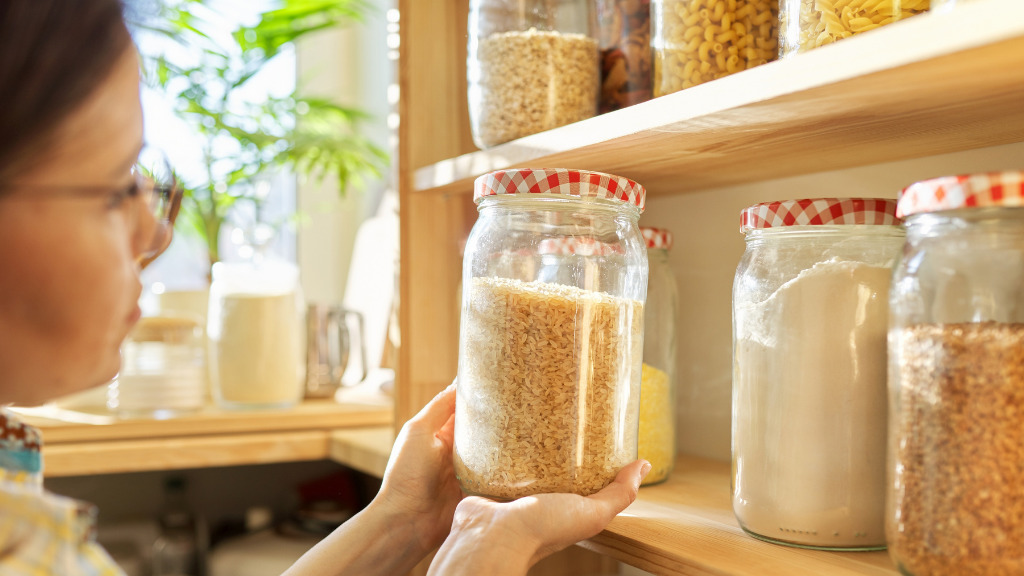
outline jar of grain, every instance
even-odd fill
[[[548,491],[590,495],[610,483],[621,468],[636,459],[643,342],[643,304],[647,288],[647,258],[637,222],[644,205],[645,189],[626,178],[586,171],[561,169],[518,169],[491,173],[476,179],[474,196],[480,214],[468,240],[464,262],[454,456],[456,474],[464,492],[505,500]],[[560,262],[558,274],[552,274],[541,248],[547,242],[568,239],[606,248]]]
[[[890,377],[890,463],[888,485],[887,536],[891,556],[904,575],[925,576],[944,574],[991,576],[1024,574],[1024,349],[1024,171],[932,179],[911,185],[901,195],[898,208],[906,220],[907,238],[903,256],[895,272],[891,296],[892,324],[889,339]]]
[[[733,291],[733,509],[742,528],[754,537],[781,544],[823,549],[881,549],[885,547],[886,377],[886,340],[890,278],[905,237],[896,217],[896,200],[864,198],[826,199],[769,202],[749,207],[741,213],[741,229],[746,235],[746,249],[736,272]]]
[[[678,293],[675,277],[669,265],[668,256],[673,240],[671,233],[665,229],[642,227],[641,232],[647,246],[649,269],[648,289],[644,317],[644,361],[641,386],[640,423],[638,457],[649,461],[652,466],[642,485],[654,484],[667,480],[674,467],[676,452],[675,368],[676,350],[675,330]]]
[[[654,96],[661,96],[735,73],[776,59],[778,48],[778,0],[652,0],[652,45],[654,57]]]
[[[588,118],[596,115],[600,77],[599,53],[594,14],[588,0],[470,0],[467,62],[468,104],[473,138],[478,147],[485,148]]]
[[[780,57],[786,57],[835,42],[929,10],[930,0],[791,0],[780,3]]]

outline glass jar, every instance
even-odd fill
[[[648,460],[653,467],[643,481],[643,485],[655,484],[666,480],[673,470],[676,456],[676,409],[675,376],[676,344],[675,333],[678,290],[675,278],[668,261],[668,251],[672,246],[672,234],[667,230],[642,226],[641,232],[647,247],[649,270],[647,295],[644,316],[644,358],[641,386],[640,422],[638,454],[640,458]]]
[[[597,0],[596,5],[598,17],[601,70],[601,91],[598,111],[603,114],[649,100],[652,96],[652,61],[650,44],[651,34],[650,17],[651,11],[650,0]]]
[[[652,45],[654,57],[654,97],[661,96],[735,73],[777,59],[779,0],[652,0]]]
[[[746,249],[736,272],[733,291],[733,508],[741,528],[755,537],[780,544],[823,549],[881,549],[885,547],[886,377],[886,339],[890,278],[905,236],[897,221],[895,200],[859,198],[767,202],[745,209],[741,216],[741,229],[746,235]]]
[[[903,574],[915,576],[950,575],[1024,575],[1024,397],[1024,172],[1008,172],[933,179],[906,188],[898,205],[906,220],[907,243],[896,271],[891,296],[892,319],[889,337],[890,425],[887,533],[890,554]]]
[[[454,455],[455,472],[465,493],[508,500],[535,493],[562,492],[590,495],[610,483],[622,467],[636,460],[643,336],[643,304],[647,287],[647,259],[637,222],[644,204],[644,188],[626,178],[585,171],[560,169],[522,170],[492,172],[476,180],[475,199],[480,214],[468,240],[464,263]],[[610,246],[609,254],[580,255],[577,260],[561,262],[558,276],[541,276],[542,243],[569,237]]]
[[[779,16],[780,22],[779,55],[783,58],[844,39],[929,10],[930,0],[856,0],[846,1],[824,0],[790,0],[782,2]]]
[[[195,411],[204,406],[206,397],[205,352],[203,348],[203,331],[198,318],[181,315],[142,317],[122,345],[122,364],[118,375],[107,389],[107,408],[123,417],[152,418],[166,418]]]
[[[594,15],[588,0],[470,0],[467,69],[469,115],[474,141],[478,147],[485,148],[588,118],[596,115],[600,76],[599,52]]]
[[[288,262],[265,261],[258,263],[217,263],[213,266],[208,321],[210,380],[214,398],[222,407],[236,409],[257,408],[287,408],[299,402],[305,391],[304,334],[305,305],[298,282],[298,269]]]

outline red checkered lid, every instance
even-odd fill
[[[667,250],[672,248],[673,242],[673,238],[671,232],[665,229],[649,227],[641,227],[640,231],[646,243],[647,249],[663,249]]]
[[[942,177],[914,183],[903,190],[898,203],[898,215],[904,217],[916,214],[962,208],[992,206],[1024,206],[1024,172],[1020,171],[996,172]]]
[[[567,195],[585,198],[597,198],[621,201],[634,206],[644,212],[646,191],[641,185],[627,178],[598,172],[572,169],[557,168],[555,169],[513,169],[496,171],[478,177],[475,182],[474,201],[478,203],[483,197],[506,194],[534,194]]]
[[[900,221],[896,214],[896,200],[880,198],[820,198],[767,202],[748,207],[741,212],[741,232],[745,233],[755,229],[794,226],[834,225],[899,225]]]
[[[620,245],[610,244],[585,237],[568,237],[547,238],[541,241],[538,248],[539,253],[543,254],[564,255],[581,255],[585,256],[598,255],[624,254],[624,250]]]

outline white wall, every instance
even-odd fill
[[[388,149],[389,132],[385,123],[388,112],[387,87],[393,80],[393,64],[387,57],[385,12],[392,5],[392,0],[371,0],[373,7],[363,23],[354,24],[345,29],[322,32],[311,36],[299,44],[296,51],[298,86],[304,95],[330,98],[343,105],[356,107],[372,115],[373,119],[364,125],[365,132],[380,148]],[[337,182],[299,182],[297,200],[298,207],[309,219],[298,231],[297,260],[301,269],[303,290],[310,302],[340,302],[344,293],[355,235],[360,223],[377,210],[387,179],[371,181],[363,190],[349,189],[343,199],[339,197]]]
[[[831,172],[825,172],[746,185],[705,191],[700,193],[651,199],[640,222],[645,225],[669,228],[676,238],[670,261],[679,283],[680,307],[678,314],[678,443],[680,452],[722,460],[730,460],[731,382],[731,294],[733,275],[744,248],[743,236],[738,232],[740,209],[760,202],[793,198],[860,196],[895,197],[899,189],[915,181],[936,176],[1024,167],[1024,143]]]

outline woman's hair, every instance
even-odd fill
[[[28,168],[45,149],[58,126],[100,86],[124,52],[131,44],[131,37],[125,25],[120,0],[1,0],[0,5],[0,192],[11,177]]]

